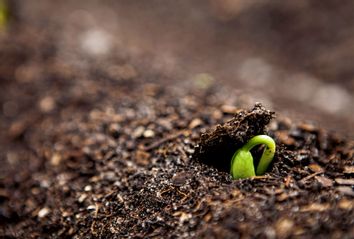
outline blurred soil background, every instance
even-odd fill
[[[85,64],[81,61],[89,56],[104,63],[104,55],[115,50],[118,55],[125,55],[135,63],[139,71],[153,71],[170,76],[161,84],[191,84],[200,80],[209,83],[216,83],[232,87],[236,94],[243,95],[252,106],[255,101],[260,101],[268,107],[298,119],[315,121],[328,129],[349,135],[353,135],[354,98],[354,69],[352,63],[354,59],[354,3],[349,0],[339,2],[332,0],[320,1],[316,0],[282,1],[259,0],[161,1],[134,1],[123,0],[119,1],[32,1],[18,2],[16,8],[16,18],[27,25],[19,30],[26,32],[34,28],[50,30],[57,57],[73,64]],[[78,52],[72,52],[71,47],[75,48]]]

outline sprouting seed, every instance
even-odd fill
[[[276,147],[274,140],[270,137],[266,135],[259,135],[252,138],[241,148],[236,151],[232,158],[231,163],[231,168],[230,172],[234,180],[235,179],[239,179],[252,177],[262,175],[265,173],[274,156]],[[257,167],[255,171],[255,169],[253,157],[250,151],[253,147],[259,145],[264,145],[266,146],[260,159]]]

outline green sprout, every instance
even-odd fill
[[[232,158],[231,163],[231,168],[230,172],[234,180],[235,179],[239,179],[252,177],[262,175],[265,173],[274,156],[276,147],[274,140],[270,137],[266,135],[259,135],[252,138],[241,148],[236,151]],[[266,147],[264,150],[257,167],[255,172],[255,168],[252,155],[250,150],[254,147],[258,145],[265,145]]]
[[[8,20],[8,8],[6,3],[5,0],[0,0],[0,31],[3,28],[5,28]]]

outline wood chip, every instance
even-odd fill
[[[283,192],[277,196],[277,201],[281,202],[287,200],[287,199],[297,197],[299,195],[298,191],[294,191],[290,192]]]
[[[54,153],[51,158],[50,161],[51,165],[56,166],[58,166],[61,162],[63,158],[62,157],[59,153]]]
[[[165,143],[181,136],[184,135],[184,132],[180,131],[181,132],[178,132],[174,134],[172,134],[153,143],[147,146],[142,146],[141,148],[145,151],[149,151],[156,148]]]
[[[221,109],[223,113],[231,114],[235,114],[239,112],[240,110],[240,109],[234,106],[230,105],[223,105],[222,104]]]
[[[4,189],[0,189],[0,198],[3,197],[4,198],[8,198],[9,196],[8,192]]]
[[[336,188],[337,191],[342,194],[348,196],[350,196],[354,197],[354,192],[352,188],[347,186],[340,186]]]
[[[330,207],[330,205],[328,204],[324,204],[315,203],[311,204],[300,209],[302,210],[299,211],[303,212],[307,212],[316,211],[320,212],[328,210]]]
[[[326,177],[322,176],[315,176],[315,179],[324,187],[332,187],[333,185],[333,181],[330,179]]]
[[[346,210],[350,210],[354,208],[354,202],[353,200],[343,199],[338,203],[339,208]]]
[[[293,187],[294,185],[294,180],[292,176],[288,175],[284,180],[284,183],[286,187]]]
[[[345,166],[344,169],[343,173],[348,174],[354,174],[354,166]]]
[[[287,132],[288,131],[278,131],[277,133],[276,131],[276,136],[279,140],[282,143],[286,145],[294,145],[295,143],[295,139],[291,137],[290,138]]]
[[[317,164],[311,164],[308,166],[311,171],[315,173],[323,173],[324,171],[324,169],[320,166]]]
[[[203,121],[200,119],[198,118],[194,118],[196,119],[193,119],[190,123],[188,127],[191,129],[193,129],[203,124]]]
[[[309,132],[316,132],[318,130],[316,126],[312,124],[307,123],[303,123],[299,125],[299,128]]]
[[[144,133],[145,129],[143,126],[140,126],[138,127],[134,130],[132,134],[133,138],[137,138],[141,137]]]
[[[212,218],[212,214],[211,213],[207,213],[204,217],[203,219],[205,222],[209,222]]]
[[[286,219],[282,218],[278,220],[275,225],[275,229],[277,234],[280,238],[284,238],[289,236],[294,226],[294,222],[292,220],[288,219]]]
[[[9,129],[9,133],[8,133],[11,138],[16,138],[23,134],[27,127],[27,124],[23,121],[17,121],[19,122],[15,122],[11,124]]]
[[[335,181],[337,184],[342,185],[354,185],[354,179],[350,179],[336,178]]]
[[[300,183],[304,183],[310,179],[316,176],[322,172],[316,172],[318,173],[314,173],[312,174],[307,176],[299,181]]]

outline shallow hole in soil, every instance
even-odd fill
[[[236,150],[242,147],[248,140],[257,135],[267,134],[265,129],[269,122],[274,117],[274,113],[266,109],[258,102],[252,109],[247,111],[241,110],[229,121],[222,125],[218,125],[214,128],[201,135],[199,142],[194,153],[193,158],[207,165],[214,167],[219,170],[225,172],[230,172],[230,167],[231,159]],[[252,154],[255,160],[259,160],[262,153],[262,148],[255,147]],[[255,161],[255,165],[257,165],[259,161]]]
[[[214,148],[214,150],[209,151],[208,155],[205,155],[205,157],[200,157],[198,160],[203,163],[207,165],[211,166],[223,172],[230,172],[230,169],[231,159],[233,155],[236,151],[237,149],[234,144],[230,142],[226,142],[222,144],[221,144]]]

